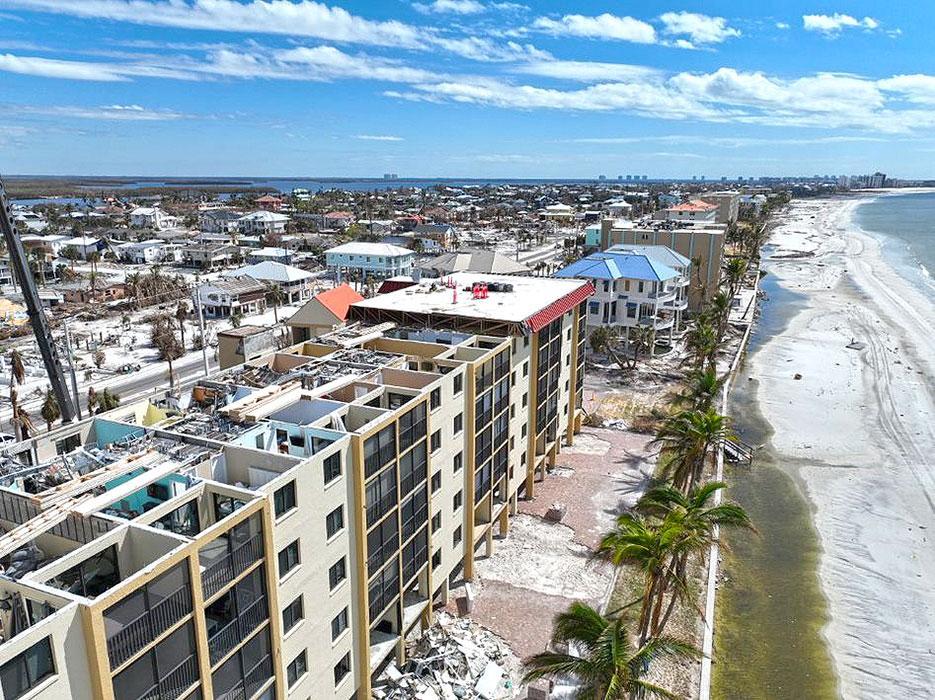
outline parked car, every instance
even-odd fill
[[[11,434],[7,433],[0,433],[0,447],[10,445],[18,441],[15,436]]]

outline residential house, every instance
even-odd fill
[[[246,251],[245,257],[248,264],[255,264],[268,261],[280,263],[284,265],[290,265],[294,257],[294,251],[282,247],[264,247],[259,249]]]
[[[695,199],[660,210],[653,214],[653,219],[683,222],[716,223],[719,205],[706,202],[699,199]]]
[[[134,228],[148,228],[156,231],[175,228],[179,227],[179,219],[165,212],[160,207],[137,207],[130,212],[130,226]]]
[[[423,247],[427,252],[436,249],[449,250],[456,244],[456,231],[451,225],[443,223],[418,224],[411,230],[415,236],[423,241]]]
[[[107,303],[126,298],[126,286],[124,282],[112,279],[100,278],[96,281],[93,290],[88,280],[59,286],[57,291],[61,291],[64,302],[85,304],[90,303]]]
[[[92,237],[83,236],[71,237],[61,242],[61,252],[69,248],[73,248],[77,251],[79,259],[87,260],[92,253],[102,253],[106,247],[106,243],[100,239]]]
[[[229,209],[220,209],[214,209],[204,210],[199,213],[199,227],[202,232],[216,234],[237,234],[239,230],[239,220],[242,216],[242,213]]]
[[[285,233],[286,225],[289,220],[288,216],[280,213],[265,211],[257,211],[243,216],[238,219],[238,228],[240,235],[279,236]]]
[[[336,211],[328,212],[322,215],[322,223],[325,228],[334,229],[344,229],[354,223],[355,216],[351,211]]]
[[[565,223],[569,223],[574,219],[575,211],[571,206],[563,204],[555,204],[544,207],[539,213],[540,218],[555,222]]]
[[[278,286],[284,294],[285,298],[282,303],[289,304],[302,302],[311,298],[314,276],[310,273],[295,267],[273,261],[264,261],[259,263],[238,268],[230,272],[223,273],[223,277],[237,277],[248,276],[266,284]]]
[[[609,200],[604,206],[608,216],[614,218],[630,218],[633,210],[633,206],[624,200]]]
[[[238,314],[243,316],[261,313],[266,310],[266,298],[267,286],[252,277],[242,276],[221,279],[202,283],[197,290],[198,297],[206,318],[227,318]]]
[[[249,325],[236,328],[225,329],[217,332],[218,346],[218,363],[221,371],[255,359],[276,349],[278,343],[276,331],[272,328]]]
[[[421,271],[428,277],[442,277],[457,272],[468,272],[519,275],[528,275],[532,272],[527,266],[493,250],[477,249],[465,249],[465,250],[444,254],[426,261],[420,265]]]
[[[209,244],[191,243],[181,248],[182,260],[183,264],[205,270],[209,270],[229,266],[241,253],[236,246],[220,244]]]
[[[664,332],[670,343],[674,332],[681,331],[681,314],[687,307],[687,278],[677,271],[644,254],[626,250],[613,250],[593,253],[556,272],[555,277],[587,279],[594,285],[595,293],[588,302],[587,323],[590,328],[611,327],[628,342],[635,327],[652,328],[657,339]]]
[[[12,216],[14,227],[19,229],[37,233],[46,229],[48,224],[44,217],[38,213],[28,209],[14,209]]]
[[[283,206],[283,198],[272,195],[265,195],[257,198],[255,201],[256,206],[265,211],[274,212],[279,212]]]
[[[332,289],[324,291],[314,296],[294,314],[290,318],[285,324],[291,329],[293,342],[301,342],[315,338],[322,334],[330,332],[345,323],[351,304],[363,300],[362,296],[347,284],[342,284]]]
[[[344,273],[355,273],[365,277],[384,278],[410,274],[413,268],[414,254],[411,250],[397,246],[380,243],[356,242],[356,241],[334,247],[326,251],[326,263],[329,270],[336,274],[339,281]]]
[[[169,244],[159,239],[152,239],[143,241],[122,243],[115,246],[118,256],[121,260],[132,264],[142,265],[165,264],[173,264],[181,260],[181,247],[177,244]]]

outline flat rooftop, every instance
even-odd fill
[[[513,323],[522,323],[555,305],[566,301],[569,309],[594,292],[589,282],[575,279],[561,279],[459,272],[438,279],[424,280],[412,286],[363,300],[352,305],[350,316],[354,317],[355,309],[376,309],[415,314],[433,314],[480,319],[489,319]],[[488,285],[487,298],[474,298],[471,289],[475,283]],[[455,290],[444,285],[449,280],[455,284]],[[502,291],[504,285],[511,285],[510,291]]]

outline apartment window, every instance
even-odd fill
[[[453,422],[453,431],[456,435],[463,431],[463,414],[459,413],[454,417]]]
[[[326,516],[326,520],[327,538],[331,538],[343,529],[344,525],[343,512],[343,505],[341,505]]]
[[[524,336],[524,347],[528,347],[529,343],[529,336]]]
[[[463,495],[462,491],[458,491],[453,498],[453,509],[456,510],[462,507],[463,501]]]
[[[527,435],[527,424],[523,424],[522,428],[521,429],[521,438],[525,438]]]
[[[441,526],[441,512],[437,512],[433,517],[431,523],[433,533],[437,531]]]
[[[335,641],[348,626],[348,609],[345,607],[331,622],[331,627],[332,641]]]
[[[528,360],[523,363],[522,369],[523,377],[527,377],[528,375],[529,364]]]
[[[346,578],[346,561],[343,557],[330,567],[329,572],[329,579],[330,589],[332,590]]]
[[[437,492],[441,487],[441,471],[434,473],[431,480],[431,485],[432,493]]]
[[[25,694],[55,672],[50,641],[50,638],[45,638],[27,649],[0,667],[0,687],[2,687],[3,697],[7,700],[13,700]]]
[[[281,580],[285,575],[299,564],[299,540],[297,539],[288,545],[278,553],[279,576]]]
[[[441,564],[442,558],[441,554],[441,550],[437,550],[432,557],[432,567],[433,571],[438,568]]]
[[[325,458],[323,463],[324,477],[324,483],[327,484],[341,475],[341,456],[339,452]]]
[[[453,472],[456,473],[462,469],[463,463],[463,456],[461,452],[460,452],[455,455],[453,462]]]
[[[511,386],[515,387],[516,383],[516,373],[514,370],[511,374]]]
[[[453,393],[456,395],[462,392],[463,388],[463,374],[459,374],[454,376],[453,383]]]
[[[289,687],[292,687],[307,671],[307,659],[306,652],[304,649],[287,667],[287,682]]]
[[[283,631],[287,632],[291,629],[304,618],[304,608],[302,595],[300,595],[284,609],[282,614],[283,618]]]
[[[430,441],[430,451],[433,453],[441,448],[441,431],[439,430],[434,432],[431,436]]]
[[[295,481],[291,481],[274,493],[274,504],[276,517],[280,517],[297,506],[296,495],[296,488]]]
[[[462,526],[460,525],[453,531],[453,546],[459,545],[462,541]]]
[[[334,681],[336,687],[350,672],[350,655],[348,652],[334,667]]]
[[[436,388],[431,391],[430,396],[430,409],[435,410],[441,406],[441,388]]]

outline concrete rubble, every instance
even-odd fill
[[[521,663],[502,639],[467,618],[457,618],[445,612],[439,612],[435,624],[407,646],[407,662],[400,668],[392,661],[373,690],[373,698],[380,700],[400,700],[414,698],[418,700],[511,700],[520,696]]]

